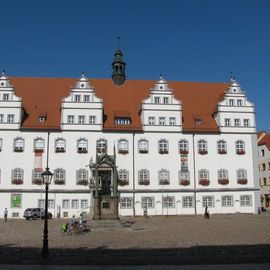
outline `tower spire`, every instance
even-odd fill
[[[117,37],[118,43],[118,47],[115,52],[114,55],[114,59],[112,63],[112,79],[115,84],[120,86],[120,85],[124,84],[126,78],[125,73],[125,68],[126,64],[123,59],[123,54],[120,48],[120,38],[119,36]]]

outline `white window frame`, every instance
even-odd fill
[[[48,208],[50,209],[54,209],[55,207],[55,203],[54,199],[48,199]]]
[[[7,123],[14,123],[15,115],[13,114],[8,114],[7,117]]]
[[[0,123],[3,123],[4,121],[4,114],[0,114]]]
[[[225,120],[225,125],[226,127],[230,127],[231,125],[231,119],[227,118],[226,118],[225,118],[224,122]]]
[[[142,183],[146,182],[150,182],[150,174],[148,170],[146,169],[142,169],[138,171],[138,180],[139,184]]]
[[[89,204],[88,199],[81,199],[80,203],[80,207],[81,209],[85,209],[89,207]]]
[[[65,170],[61,168],[58,168],[54,170],[54,176],[53,174],[54,180],[54,184],[56,184],[56,182],[63,182],[64,185],[66,182],[66,172]]]
[[[123,209],[132,209],[133,207],[133,198],[131,197],[120,197],[120,208]]]
[[[245,145],[244,141],[240,140],[238,140],[238,142],[237,140],[235,144],[236,148],[236,152],[241,151],[245,151]]]
[[[175,208],[175,196],[163,196],[162,201],[162,207],[165,208]]]
[[[192,196],[183,196],[182,199],[183,204],[182,202],[182,208],[193,208],[194,206],[194,197]]]
[[[71,209],[79,209],[79,199],[72,199],[71,202]]]
[[[201,169],[200,171],[199,169],[199,180],[203,180],[206,179],[204,180],[209,180],[209,171],[205,169]]]
[[[78,124],[85,124],[85,115],[79,115],[78,118]]]
[[[70,200],[68,199],[62,199],[62,209],[70,209]]]
[[[160,152],[164,152],[168,153],[169,151],[169,147],[168,140],[164,139],[160,139],[158,142],[158,150],[160,154]]]
[[[215,200],[214,198],[216,197],[212,196],[202,196],[202,207],[205,208],[207,204],[207,207],[211,208],[215,206]]]
[[[119,139],[118,142],[118,151],[121,152],[121,151],[128,152],[129,150],[128,140],[126,139]]]
[[[142,197],[141,198],[141,208],[146,209],[144,208],[149,209],[156,207],[155,206],[155,198],[153,197],[148,196],[144,196]]]
[[[171,126],[175,126],[176,124],[176,117],[169,117],[169,125]]]
[[[238,118],[234,119],[234,123],[235,127],[240,127],[241,125],[240,120],[241,119]]]
[[[198,151],[200,152],[203,151],[201,152],[205,151],[208,152],[207,141],[203,139],[199,139],[201,140],[198,140]]]
[[[75,121],[75,116],[73,115],[68,115],[67,118],[67,123],[70,124],[74,124],[75,123],[74,119]]]
[[[170,173],[169,171],[165,169],[162,169],[158,171],[159,185],[169,185],[170,183]]]
[[[218,152],[225,151],[223,152],[227,152],[227,144],[225,140],[219,140],[217,143],[217,148]]]
[[[98,139],[96,145],[97,145],[97,149],[98,153],[106,153],[107,151],[107,140],[103,139]]]
[[[249,207],[253,205],[252,202],[252,195],[241,195],[240,198],[240,206],[243,207]]]
[[[233,195],[222,195],[221,198],[221,206],[224,207],[232,207],[234,206],[234,202]]]
[[[138,142],[138,148],[139,152],[148,153],[149,149],[149,144],[148,140],[144,139],[140,139]]]
[[[228,170],[224,169],[220,169],[220,171],[219,169],[217,173],[218,177],[218,180],[221,180],[228,179]]]
[[[94,115],[90,115],[89,118],[89,124],[96,124],[96,116]]]
[[[80,169],[76,171],[76,184],[78,184],[82,182],[88,183],[88,170],[84,169]]]
[[[155,117],[153,116],[149,116],[148,119],[148,125],[155,125]]]
[[[22,137],[18,137],[14,139],[14,151],[21,152],[23,152],[24,151],[25,141]]]
[[[129,179],[129,172],[125,169],[120,169],[118,172],[118,180],[121,181],[127,181],[128,183]]]
[[[77,151],[80,153],[87,153],[88,149],[88,142],[86,138],[81,138],[77,140]]]
[[[244,119],[243,121],[244,127],[249,127],[250,125],[250,119]]]
[[[66,148],[66,140],[63,138],[57,138],[55,141],[55,151],[58,152],[65,152]]]
[[[187,140],[185,139],[183,139],[179,141],[179,149],[180,153],[183,152],[187,152],[188,154],[189,150],[189,144]]]
[[[159,125],[166,125],[166,118],[164,117],[159,117]]]
[[[24,170],[20,168],[16,168],[12,170],[12,181],[16,181],[21,180],[23,183],[24,179]]]
[[[81,95],[76,95],[78,94],[74,95],[74,102],[81,102]]]
[[[247,170],[243,169],[238,169],[236,173],[237,175],[237,180],[240,180],[247,179]]]
[[[34,150],[44,151],[45,147],[45,140],[43,138],[39,137],[38,137],[34,139]]]

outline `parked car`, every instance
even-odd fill
[[[24,212],[23,218],[24,217],[27,219],[25,220],[34,219],[40,218],[43,219],[45,218],[45,209],[41,208],[27,208]],[[48,212],[48,216],[47,214],[48,219],[51,219],[53,215],[52,214],[51,212]]]

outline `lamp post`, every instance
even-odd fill
[[[48,257],[49,253],[48,248],[48,189],[52,179],[53,175],[53,173],[49,170],[48,166],[45,171],[42,173],[41,174],[43,182],[43,183],[45,186],[45,211],[44,224],[43,239],[43,243],[42,256],[44,257]]]

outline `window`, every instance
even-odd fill
[[[205,140],[199,140],[198,143],[198,153],[202,155],[204,155],[208,153],[207,148],[207,141]]]
[[[195,125],[201,125],[202,123],[202,119],[195,119]]]
[[[185,186],[190,184],[190,175],[189,171],[179,171],[179,184]]]
[[[217,173],[218,177],[218,183],[222,185],[227,185],[229,182],[228,175],[228,171],[224,169],[220,169],[220,171],[219,169]]]
[[[165,117],[159,117],[159,125],[165,125],[166,123]]]
[[[96,116],[90,115],[89,118],[89,123],[92,124],[96,124]]]
[[[234,106],[234,100],[233,99],[229,99],[229,106]]]
[[[227,126],[227,127],[231,125],[230,120],[229,118],[225,118],[225,126]]]
[[[81,124],[85,124],[85,116],[83,115],[79,115],[78,118],[78,123]]]
[[[85,169],[80,169],[76,171],[76,181],[77,185],[87,185],[88,183],[88,171]]]
[[[169,97],[163,97],[163,102],[164,104],[168,104],[169,102]]]
[[[66,173],[64,169],[62,169],[59,168],[55,170],[54,173],[54,184],[64,185],[65,183],[65,179],[66,175],[65,177]]]
[[[118,153],[123,154],[127,154],[129,152],[128,149],[128,141],[125,139],[120,139],[118,142]]]
[[[61,138],[59,138],[55,140],[55,152],[65,152],[65,143],[66,145],[65,139]]]
[[[80,138],[77,142],[77,149],[78,153],[87,153],[88,145],[88,143],[86,139],[84,138]]]
[[[118,171],[118,178],[119,182],[118,180],[119,185],[124,186],[122,185],[127,185],[129,182],[129,175],[127,170],[122,169]]]
[[[81,98],[81,96],[79,95],[75,95],[75,102],[80,102]]]
[[[14,184],[18,185],[23,184],[24,176],[24,172],[23,170],[19,168],[16,168],[12,170],[12,184]]]
[[[240,198],[240,206],[252,206],[252,196],[250,195],[241,195]]]
[[[174,126],[176,125],[176,118],[174,117],[169,117],[169,125]]]
[[[179,143],[179,150],[180,154],[188,154],[189,150],[188,145],[188,141],[184,139],[182,140],[180,140]]]
[[[266,164],[264,163],[262,163],[262,171],[265,171],[266,169]]]
[[[237,127],[241,126],[240,125],[240,119],[234,119],[234,125]]]
[[[148,141],[145,139],[141,139],[140,141],[139,139],[138,145],[139,153],[148,153],[148,149],[149,149],[148,145]]]
[[[268,162],[268,170],[270,170],[270,162]]]
[[[48,208],[53,209],[54,209],[55,205],[55,203],[53,199],[48,199]]]
[[[169,151],[168,146],[168,141],[164,139],[161,139],[158,143],[159,149],[159,153],[162,154],[168,154]]]
[[[7,117],[7,123],[14,123],[14,114],[8,114]]]
[[[265,152],[264,149],[261,149],[261,157],[265,156]]]
[[[245,154],[245,145],[243,141],[239,140],[237,141],[236,142],[236,152],[238,155],[242,155]]]
[[[183,202],[182,207],[185,208],[190,208],[194,207],[194,198],[191,196],[183,196],[182,198]]]
[[[222,140],[219,140],[217,143],[217,149],[219,154],[227,154],[227,146],[226,141]]]
[[[74,209],[78,209],[79,207],[79,200],[77,199],[72,199],[71,202],[71,208]]]
[[[0,137],[0,151],[2,151],[2,139]]]
[[[123,209],[131,209],[133,206],[133,198],[131,197],[124,197],[120,198],[120,208]]]
[[[43,199],[38,199],[38,208],[45,208],[45,200]],[[40,212],[40,214],[41,214],[41,213]]]
[[[74,115],[68,115],[67,118],[67,123],[70,124],[74,124]]]
[[[151,125],[155,125],[155,117],[150,116],[148,119],[148,124]]]
[[[159,104],[160,102],[160,97],[154,97],[154,102],[155,104]]]
[[[88,208],[88,200],[86,199],[81,199],[81,209],[85,209]]]
[[[2,114],[0,114],[0,123],[3,123],[4,121],[4,115]]]
[[[162,203],[163,208],[174,208],[175,206],[175,197],[173,196],[165,196],[164,198],[163,196]]]
[[[149,185],[150,181],[149,175],[149,171],[145,169],[143,169],[139,171],[138,174],[138,181],[140,185]]]
[[[233,205],[233,196],[225,195],[226,196],[221,196],[221,203],[222,207],[232,207]]]
[[[32,184],[41,185],[43,182],[42,175],[41,177],[42,169],[34,169],[32,173]]]
[[[209,171],[205,169],[201,169],[199,172],[199,184],[204,186],[208,186],[210,182],[209,179]]]
[[[214,196],[203,196],[202,199],[203,200],[202,207],[205,208],[206,206],[209,207],[214,207]]]
[[[3,96],[3,101],[8,101],[9,99],[9,94],[4,93]]]
[[[105,139],[101,139],[97,141],[97,152],[101,154],[102,153],[106,153],[107,149],[107,141]]]
[[[62,202],[62,208],[65,209],[69,209],[70,207],[70,200],[68,199],[63,199]]]
[[[34,151],[37,152],[43,152],[45,147],[45,144],[44,139],[40,138],[36,138],[34,141]]]
[[[116,117],[115,120],[115,125],[130,125],[131,121],[131,118],[127,117]]]
[[[24,150],[24,139],[20,137],[16,138],[15,137],[14,144],[14,151],[17,152],[23,152]]]
[[[243,103],[241,99],[237,99],[237,106],[243,106]]]
[[[169,185],[170,183],[169,171],[164,169],[163,169],[158,172],[159,180],[159,185]]]
[[[249,119],[244,119],[244,127],[249,127],[250,125]]]
[[[84,95],[84,102],[89,102],[90,100],[90,96],[88,95]]]
[[[247,184],[247,171],[243,169],[239,169],[238,171],[237,169],[237,183],[240,184]]]
[[[155,203],[154,202],[154,197],[142,197],[141,200],[141,205],[143,209],[148,208],[154,208]]]

